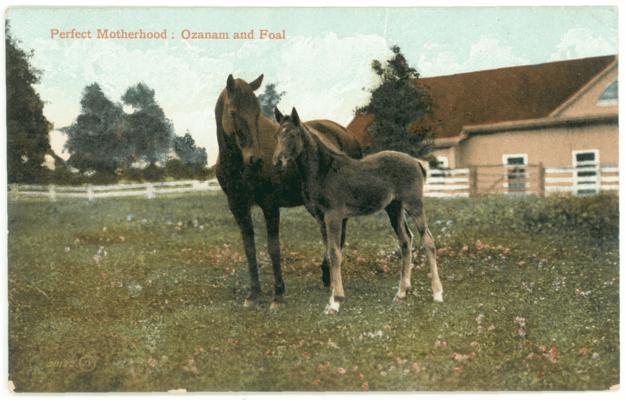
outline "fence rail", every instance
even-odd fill
[[[581,195],[593,194],[619,190],[619,168],[614,165],[595,165],[591,163],[582,163],[575,167],[552,167],[546,168],[540,164],[512,165],[487,165],[458,169],[429,169],[424,193],[428,197],[465,197],[497,193],[513,195],[537,194],[542,196],[558,194]]]
[[[543,196],[556,194],[583,195],[619,190],[619,167],[612,165],[584,165],[576,167],[555,167],[545,168],[541,165],[490,165],[456,169],[429,169],[424,192],[426,197],[450,198],[455,197],[467,197],[485,194],[500,193],[512,195],[522,195],[532,193]],[[90,201],[101,198],[124,197],[143,197],[151,199],[161,195],[192,192],[219,191],[220,187],[216,179],[205,181],[190,180],[182,181],[128,184],[71,186],[39,185],[12,185],[8,188],[13,198],[47,198],[52,201],[64,198],[86,199]]]
[[[433,169],[428,170],[428,174],[424,190],[424,195],[427,197],[468,197],[470,193],[470,171],[467,167],[462,169],[451,169],[449,170]]]
[[[100,198],[125,197],[144,197],[151,199],[165,194],[193,192],[214,191],[221,189],[216,179],[206,181],[200,181],[194,180],[148,183],[104,185],[63,186],[49,185],[11,185],[9,188],[11,193],[18,198],[22,197],[47,198],[52,201],[63,198],[82,198],[91,201]]]

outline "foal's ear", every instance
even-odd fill
[[[276,120],[279,124],[283,122],[284,116],[277,107],[275,107],[274,112]]]
[[[290,117],[292,121],[295,126],[300,126],[300,124],[301,122],[296,109],[293,107],[291,112],[291,116]]]
[[[227,83],[226,87],[228,92],[232,94],[235,90],[235,81],[232,74],[229,74],[227,79]]]
[[[250,88],[251,86],[252,91],[255,91],[260,87],[263,80],[264,76],[262,73],[258,78],[253,81],[249,83]]]

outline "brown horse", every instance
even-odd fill
[[[249,305],[257,303],[261,291],[257,264],[253,225],[250,213],[252,205],[258,205],[263,212],[266,224],[269,256],[272,264],[275,282],[272,308],[279,306],[282,302],[285,289],[281,270],[279,236],[280,208],[303,205],[301,181],[294,166],[289,166],[279,171],[273,168],[271,160],[276,146],[276,135],[279,125],[260,111],[260,104],[254,93],[261,85],[263,75],[249,83],[229,75],[224,89],[217,100],[215,111],[219,149],[216,174],[222,188],[227,195],[229,207],[241,231],[251,282],[250,292],[244,304]],[[313,133],[338,151],[342,151],[350,157],[358,158],[362,156],[360,144],[349,133],[346,129],[331,121],[325,120],[316,120],[305,123]],[[323,258],[322,268],[324,285],[328,286],[330,280],[327,256]],[[342,243],[345,238],[345,222],[342,227]]]
[[[399,241],[402,254],[402,266],[399,288],[395,298],[396,303],[402,301],[411,285],[412,251],[412,236],[403,218],[404,210],[412,217],[418,229],[431,267],[433,299],[439,302],[443,301],[443,291],[437,268],[435,243],[426,223],[423,202],[423,188],[426,172],[418,160],[404,153],[392,151],[382,151],[357,160],[352,159],[337,151],[315,136],[305,124],[301,124],[295,107],[290,116],[285,117],[276,109],[276,120],[281,123],[273,163],[278,166],[296,163],[303,185],[303,193],[306,208],[325,229],[327,254],[330,260],[331,284],[331,294],[326,313],[337,313],[344,296],[340,267],[342,259],[340,240],[342,221],[349,217],[367,215],[385,209]]]

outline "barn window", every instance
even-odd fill
[[[504,166],[506,170],[505,175],[506,182],[505,183],[505,187],[509,193],[516,194],[523,194],[526,192],[528,175],[526,169],[528,159],[527,154],[505,154],[503,157]]]
[[[619,81],[615,80],[605,89],[598,99],[598,105],[603,106],[607,106],[616,105],[618,102],[618,82]]]
[[[444,177],[448,175],[447,170],[449,169],[448,158],[447,156],[436,156],[436,160],[431,163],[431,167],[430,176],[433,177]],[[436,184],[444,184],[444,182],[437,180],[431,180],[431,183]]]
[[[574,181],[575,186],[574,193],[578,195],[595,194],[599,192],[600,181],[599,164],[599,150],[582,150],[580,151],[573,151]]]
[[[436,156],[436,168],[439,169],[448,169],[449,167],[448,157],[446,156]]]

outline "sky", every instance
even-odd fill
[[[250,82],[263,72],[264,84],[275,83],[286,93],[279,106],[286,111],[295,105],[304,120],[324,118],[346,125],[353,119],[353,109],[366,103],[369,97],[367,89],[375,86],[377,80],[370,67],[371,60],[387,60],[392,45],[398,44],[410,63],[425,77],[618,53],[618,19],[616,7],[575,7],[326,8],[71,8],[14,7],[7,10],[13,36],[21,41],[21,48],[34,50],[32,65],[43,72],[36,89],[45,103],[44,112],[56,129],[51,134],[52,148],[63,157],[64,135],[57,130],[71,124],[80,112],[80,97],[85,86],[97,81],[109,99],[118,102],[128,86],[143,82],[155,90],[157,101],[171,120],[178,136],[189,131],[199,145],[207,149],[210,166],[216,160],[218,149],[215,134],[214,105],[229,73]],[[167,40],[67,39],[51,38],[51,31],[90,31],[95,38],[97,29],[167,32]],[[228,32],[228,40],[194,40],[181,38],[185,30],[196,32]],[[268,40],[259,38],[260,29],[286,34],[284,39]],[[233,39],[233,33],[252,31],[256,39]]]

